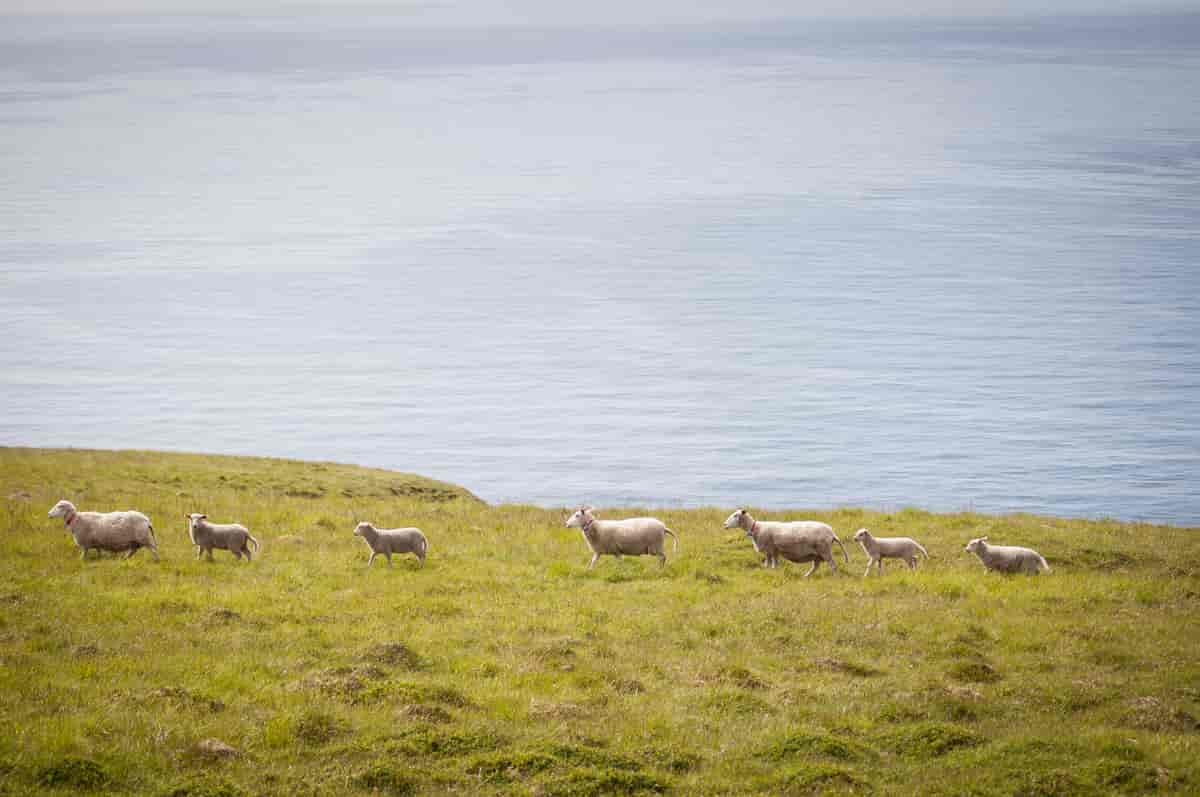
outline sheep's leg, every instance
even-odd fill
[[[917,568],[917,560],[915,555],[908,560],[908,564],[911,570],[915,571]]]
[[[820,559],[815,560],[810,568],[804,575],[805,578],[811,576],[816,570],[820,563]]]
[[[231,551],[235,557],[236,560],[240,561],[242,557],[242,552],[237,549],[231,549]]]
[[[372,551],[368,561],[367,566],[369,568],[373,562],[373,561],[376,557],[377,553],[378,552]]]
[[[127,560],[133,557],[133,556],[138,550],[138,546],[134,546],[130,548],[130,549],[123,558]]]
[[[247,562],[252,561],[252,557],[250,547],[248,543],[244,542],[243,545],[243,551],[242,551],[246,558]]]
[[[588,566],[587,565],[587,570],[592,570],[594,567],[599,557],[599,554],[594,552],[592,556]]]
[[[81,560],[86,560],[88,551],[88,547],[87,549],[86,547],[82,549],[80,557]]]
[[[387,560],[388,566],[390,568],[392,567],[392,563],[391,552],[389,551],[384,553]]]
[[[210,563],[214,561],[213,552],[213,547],[209,547],[206,549],[207,553],[207,559]]]
[[[425,556],[421,554],[414,554],[417,556],[419,563],[419,567],[423,567],[425,560]]]
[[[881,554],[876,561],[878,571],[880,576],[884,575],[883,574],[883,560],[884,558]]]
[[[863,578],[868,577],[873,566],[875,566],[875,560],[870,560],[864,573]]]
[[[196,546],[196,559],[199,560],[202,558],[204,550],[201,546]]]
[[[832,547],[825,559],[834,574],[836,574],[838,571],[837,565],[832,553]]]
[[[659,551],[657,554],[660,562],[660,567],[664,567],[666,563],[666,557],[663,552]]]

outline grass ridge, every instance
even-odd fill
[[[933,557],[913,574],[899,568],[863,579],[865,556],[852,547],[850,572],[803,579],[798,565],[767,571],[744,537],[721,528],[729,508],[649,509],[681,535],[680,552],[662,569],[646,558],[605,559],[589,572],[584,542],[556,508],[486,504],[462,488],[410,475],[329,463],[168,453],[0,448],[0,795],[101,793],[186,797],[361,795],[844,794],[907,795],[1191,794],[1200,789],[1199,529],[1055,518],[833,508],[766,514],[828,521],[843,538],[857,528],[921,539]],[[83,509],[141,509],[155,521],[163,560],[106,556],[82,562],[62,524],[45,515],[64,496]],[[219,551],[214,562],[196,561],[182,515],[190,510],[249,526],[264,548],[249,565]],[[432,548],[424,569],[410,557],[367,570],[365,545],[350,534],[358,519],[424,528]],[[1056,570],[1035,579],[987,574],[961,546],[979,534],[1040,549]],[[221,739],[229,753],[199,755],[207,739]]]

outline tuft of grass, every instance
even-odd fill
[[[396,797],[404,797],[417,793],[420,788],[420,781],[412,775],[402,771],[391,765],[376,765],[360,772],[351,778],[351,784],[357,788],[363,789]]]
[[[841,761],[854,761],[868,757],[872,751],[862,744],[838,735],[820,731],[806,731],[790,733],[766,749],[765,753],[768,757],[776,759],[788,759],[799,756],[832,758]]]
[[[916,759],[942,756],[954,750],[983,744],[985,740],[981,735],[969,729],[948,723],[930,722],[919,722],[885,733],[881,740],[885,746],[893,752],[906,757]]]
[[[507,783],[544,772],[558,765],[559,761],[552,755],[540,752],[518,752],[509,754],[497,754],[478,758],[467,765],[466,772],[488,783]]]
[[[1131,700],[1126,715],[1127,723],[1135,727],[1157,732],[1174,731],[1200,731],[1200,721],[1190,713],[1174,706],[1156,697],[1144,696]]]
[[[416,670],[421,668],[423,663],[421,657],[407,645],[401,642],[393,641],[374,645],[363,654],[363,658],[370,662],[387,666],[398,667],[409,670]]]
[[[225,707],[224,702],[199,692],[194,692],[183,687],[167,686],[152,690],[145,696],[147,701],[162,701],[177,709],[195,708],[204,711],[215,713],[223,711]]]
[[[603,795],[624,795],[655,794],[665,792],[669,786],[666,782],[654,775],[642,772],[613,769],[576,768],[568,771],[562,775],[548,780],[543,783],[539,793],[548,797],[599,797]]]
[[[603,769],[636,770],[641,768],[640,762],[630,757],[603,750],[577,745],[555,744],[547,748],[548,752],[558,761],[574,765],[587,766]]]
[[[322,745],[329,742],[345,731],[344,723],[329,713],[316,709],[310,709],[302,714],[295,722],[293,733],[296,739],[305,744],[312,745]]]
[[[452,722],[454,718],[452,714],[442,707],[434,705],[410,704],[402,707],[400,711],[400,716],[420,722],[431,724],[438,724]]]
[[[244,792],[238,788],[224,781],[213,781],[198,780],[171,787],[161,793],[160,797],[243,797]]]
[[[36,781],[39,785],[52,788],[66,788],[90,791],[102,789],[109,785],[112,779],[104,767],[92,760],[84,758],[66,757],[54,761],[40,768],[37,773]]]
[[[870,666],[842,659],[826,657],[821,657],[813,661],[813,665],[819,668],[852,676],[858,678],[867,678],[883,674],[883,671]]]
[[[389,740],[387,746],[390,751],[422,756],[437,756],[456,757],[495,749],[504,746],[508,741],[502,737],[487,730],[439,730],[429,727],[419,727],[402,731]]]
[[[788,794],[811,794],[828,793],[832,791],[843,793],[863,793],[870,790],[869,784],[857,773],[846,767],[824,764],[805,764],[785,771],[779,781]]]
[[[1125,794],[1140,794],[1157,791],[1162,787],[1169,787],[1174,785],[1168,771],[1144,763],[1119,760],[1099,761],[1091,766],[1088,773],[1094,786],[1112,793]]]
[[[992,665],[985,661],[976,660],[961,662],[951,667],[948,674],[952,678],[958,681],[970,683],[992,683],[1000,680],[1003,676]]]
[[[1056,769],[1046,772],[1025,773],[1020,777],[1013,790],[1013,797],[1084,797],[1095,793],[1095,785],[1081,778],[1075,773],[1065,769]]]
[[[639,752],[639,757],[648,762],[651,767],[663,771],[678,774],[690,772],[702,766],[704,759],[696,753],[686,750],[677,750],[657,748],[651,748]]]
[[[719,669],[717,673],[717,679],[722,682],[730,684],[740,689],[755,690],[760,690],[768,688],[768,684],[746,668],[738,666],[727,666]]]

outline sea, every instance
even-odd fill
[[[490,502],[596,506],[920,509],[1094,517],[1200,526],[1200,15],[829,20],[787,18],[708,23],[425,24],[417,17],[346,12],[308,15],[23,17],[0,18],[0,445],[158,449],[334,460],[415,472],[461,484]]]

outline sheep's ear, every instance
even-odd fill
[[[984,542],[985,542],[989,539],[988,536],[984,536],[984,537],[979,538],[979,541]]]
[[[198,515],[198,519],[207,519],[207,515],[203,514],[199,514],[201,515]]]

